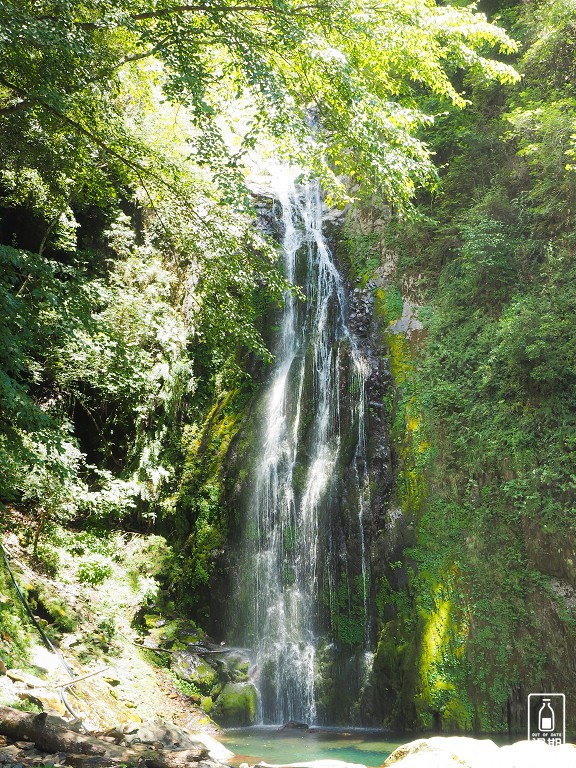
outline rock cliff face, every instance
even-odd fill
[[[576,695],[573,653],[575,597],[575,541],[562,504],[569,504],[567,486],[555,485],[556,469],[552,468],[544,491],[533,479],[539,475],[541,439],[553,445],[563,428],[545,419],[546,402],[555,400],[553,390],[541,393],[542,406],[532,403],[521,412],[504,392],[496,403],[493,391],[475,385],[494,362],[479,354],[475,339],[483,332],[481,348],[491,348],[498,299],[483,317],[472,305],[468,314],[454,288],[440,287],[417,270],[426,268],[423,254],[399,257],[390,245],[396,237],[387,218],[368,208],[354,210],[347,222],[346,249],[372,289],[379,354],[388,360],[395,386],[384,397],[390,427],[393,483],[387,529],[379,555],[384,565],[384,579],[379,586],[379,635],[371,685],[365,692],[362,709],[376,714],[384,725],[407,728],[526,732],[528,693],[543,691],[565,692],[569,700]],[[530,437],[530,408],[542,408],[538,441]],[[523,458],[501,452],[507,441],[522,441]],[[542,511],[548,505],[556,510],[553,523]],[[469,370],[470,387],[459,371]],[[560,420],[570,419],[558,404]],[[466,347],[460,339],[471,331]]]
[[[295,464],[290,469],[289,496],[305,508],[314,486],[314,461],[318,461],[318,441],[324,433],[333,453],[333,464],[312,510],[320,523],[311,548],[318,548],[317,585],[311,610],[310,631],[314,632],[312,699],[313,719],[320,723],[379,723],[378,714],[360,703],[369,684],[370,658],[366,656],[375,646],[378,629],[378,587],[386,564],[381,552],[393,552],[397,526],[388,513],[392,476],[385,397],[392,380],[375,326],[373,286],[365,286],[351,273],[342,238],[342,220],[330,221],[319,243],[310,247],[304,224],[302,248],[326,249],[340,274],[333,288],[320,282],[318,289],[311,284],[315,278],[302,250],[296,251],[293,276],[308,294],[308,310],[301,304],[295,305],[296,323],[302,323],[303,338],[311,338],[309,351],[297,351],[291,369],[303,362],[301,383],[288,386],[285,418],[294,420]],[[246,554],[246,531],[250,529],[251,507],[261,503],[254,498],[260,464],[269,460],[262,450],[262,426],[269,417],[269,385],[265,385],[248,407],[244,423],[231,445],[227,461],[227,505],[231,534],[214,587],[213,614],[220,614],[216,635],[247,645],[255,644],[254,627],[247,626],[249,609],[237,610],[237,599],[232,597],[232,607],[220,611],[230,596],[239,595],[237,584],[250,581],[249,569],[256,568],[260,555],[255,551],[251,563]],[[299,546],[298,539],[306,528],[288,523],[282,538],[286,571],[277,589],[290,589],[290,573],[296,574],[304,559],[298,554],[292,564],[290,551]],[[322,290],[327,290],[327,326],[317,332],[335,334],[324,351],[315,348],[314,316],[322,302]],[[284,240],[288,224],[276,204],[276,219],[261,205],[265,227],[276,225],[277,238]],[[277,314],[269,324],[285,337],[283,315]],[[305,712],[289,709],[286,719],[309,719]],[[330,402],[327,425],[321,424],[323,401]],[[335,353],[330,374],[321,366]],[[261,685],[265,701],[276,694]],[[282,481],[269,480],[279,484],[278,504],[282,504]],[[282,347],[272,338],[272,347],[281,355]],[[260,593],[267,587],[260,583]]]

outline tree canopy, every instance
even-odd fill
[[[415,130],[429,119],[418,106],[418,96],[424,88],[461,105],[466,101],[453,82],[458,69],[472,69],[483,76],[512,81],[516,75],[509,65],[485,55],[491,47],[504,54],[515,50],[510,37],[471,8],[457,8],[423,0],[371,2],[352,0],[221,2],[186,4],[152,0],[111,2],[12,2],[5,0],[0,5],[0,84],[3,88],[1,112],[13,131],[16,124],[77,136],[141,178],[152,177],[151,162],[123,116],[130,96],[125,72],[128,65],[153,59],[163,63],[157,81],[167,99],[187,107],[191,118],[191,151],[196,162],[207,163],[225,186],[229,186],[245,150],[254,144],[257,134],[264,131],[283,141],[285,151],[320,172],[327,190],[342,198],[345,189],[337,174],[353,178],[366,193],[381,193],[396,205],[407,205],[416,186],[427,179],[433,170],[425,144],[414,136]],[[224,142],[219,119],[233,96],[243,97],[248,115],[241,145],[232,153]]]
[[[320,177],[329,198],[341,203],[352,195],[376,196],[401,211],[409,209],[415,189],[434,178],[432,159],[419,131],[432,120],[420,106],[425,93],[462,107],[461,76],[465,69],[477,77],[513,81],[516,73],[496,56],[515,50],[511,38],[472,8],[437,5],[429,0],[296,0],[211,0],[191,4],[153,0],[0,0],[0,129],[1,297],[5,311],[0,321],[0,454],[5,470],[0,486],[2,499],[23,499],[60,514],[94,510],[127,511],[134,498],[153,506],[163,482],[174,492],[175,466],[182,461],[180,433],[194,397],[201,397],[206,378],[243,378],[235,357],[239,349],[269,357],[257,325],[267,301],[280,302],[287,287],[277,267],[274,245],[255,226],[245,184],[246,156],[264,138],[279,154]]]

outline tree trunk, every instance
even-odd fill
[[[40,749],[50,753],[61,752],[69,752],[79,754],[104,755],[107,748],[99,741],[93,737],[80,734],[66,728],[53,725],[47,721],[45,712],[38,715],[24,712],[5,706],[0,705],[0,733],[14,740],[32,741]]]
[[[221,765],[208,758],[208,751],[201,747],[184,750],[166,752],[143,748],[135,749],[106,743],[94,737],[77,733],[63,726],[55,725],[47,721],[46,714],[29,714],[0,704],[0,733],[15,741],[32,741],[39,750],[50,753],[67,753],[66,763],[79,768],[110,768],[116,765],[144,765],[148,768],[185,768],[202,760],[216,768]]]

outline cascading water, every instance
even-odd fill
[[[355,491],[351,518],[356,520],[361,562],[361,599],[366,645],[369,631],[368,590],[369,577],[364,534],[364,515],[370,500],[366,451],[366,383],[367,366],[346,323],[346,300],[343,283],[323,234],[323,204],[317,183],[298,190],[288,179],[274,191],[281,208],[283,231],[282,248],[287,279],[301,286],[307,301],[287,293],[275,350],[275,366],[265,393],[252,483],[245,507],[243,558],[244,601],[239,602],[246,630],[243,641],[255,648],[262,722],[280,723],[292,720],[315,723],[318,715],[315,685],[317,646],[322,635],[328,636],[330,618],[338,608],[339,575],[345,555],[333,539],[330,515],[342,492],[342,472],[353,473]],[[343,378],[347,384],[346,403],[341,403]],[[345,450],[350,458],[342,461]]]

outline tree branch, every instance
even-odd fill
[[[3,116],[17,113],[27,108],[32,106],[32,101],[25,99],[19,102],[0,109],[0,116]]]
[[[109,147],[100,139],[87,129],[84,126],[47,103],[39,99],[33,99],[44,108],[69,124],[84,135],[89,138],[101,148],[111,155],[120,160],[133,170],[140,171],[145,170],[136,163],[128,160],[115,150]],[[28,94],[17,86],[0,77],[0,83],[14,92],[26,98]]]
[[[220,5],[216,6],[202,5],[180,5],[167,8],[144,12],[127,16],[125,21],[142,21],[169,17],[180,14],[193,13],[227,13],[250,12],[265,12],[280,15],[298,15],[300,11],[327,9],[328,5],[324,3],[301,5],[295,8],[282,10],[278,7],[266,5]],[[103,29],[103,22],[77,22],[76,26],[85,29]],[[57,17],[44,15],[43,19],[57,21]],[[115,22],[117,26],[122,26],[122,22]]]
[[[79,122],[37,97],[32,97],[31,102],[37,104],[69,125],[76,131],[83,135],[110,156],[115,158],[134,172],[161,224],[165,231],[169,234],[169,229],[164,223],[154,204],[153,198],[145,179],[153,180],[166,189],[178,199],[184,202],[190,214],[195,218],[202,228],[220,243],[226,251],[227,243],[225,236],[213,228],[206,219],[196,211],[188,198],[172,184],[159,174],[147,168],[137,161],[132,160],[111,147],[104,141]],[[0,83],[23,98],[30,98],[28,94],[22,89],[0,76]]]
[[[170,8],[136,14],[130,17],[131,20],[136,21],[159,18],[176,15],[181,13],[200,12],[242,12],[247,11],[256,12],[260,11],[275,12],[279,11],[272,6],[215,6],[189,5],[183,5]]]
[[[135,62],[154,55],[169,41],[172,35],[167,35],[152,48],[143,52],[124,57],[113,65],[108,67],[99,74],[82,83],[81,87],[73,91],[66,91],[69,95],[83,89],[87,86],[97,82],[128,63]],[[25,98],[21,101],[0,109],[0,117],[19,112],[29,107],[33,106],[33,99]],[[4,83],[4,85],[14,91],[14,87]]]
[[[135,62],[154,55],[156,53],[169,41],[173,34],[171,33],[158,42],[156,45],[146,51],[128,56],[126,56],[104,70],[99,74],[91,78],[83,84],[78,90],[81,90],[87,86],[97,82],[105,77],[110,75],[116,70],[129,63]]]
[[[328,6],[324,5],[308,5],[300,6],[296,9],[284,10],[274,6],[243,5],[233,6],[224,5],[218,6],[194,5],[182,5],[153,11],[146,12],[130,16],[131,20],[137,21],[175,15],[180,13],[199,12],[258,12],[263,11],[278,14],[290,14],[295,11],[306,10],[312,8],[324,8]]]
[[[137,177],[145,192],[153,208],[154,208],[153,200],[151,195],[144,180],[145,176],[153,178],[174,194],[176,193],[171,184],[156,174],[147,169],[139,163],[131,160],[109,146],[100,138],[86,128],[80,123],[44,101],[36,98],[34,100],[46,110],[68,124],[99,147],[106,153],[120,161],[123,164],[135,172]],[[1,84],[23,97],[27,95],[23,90],[1,77],[0,78],[0,84]],[[201,220],[198,214],[195,212],[193,213]]]

